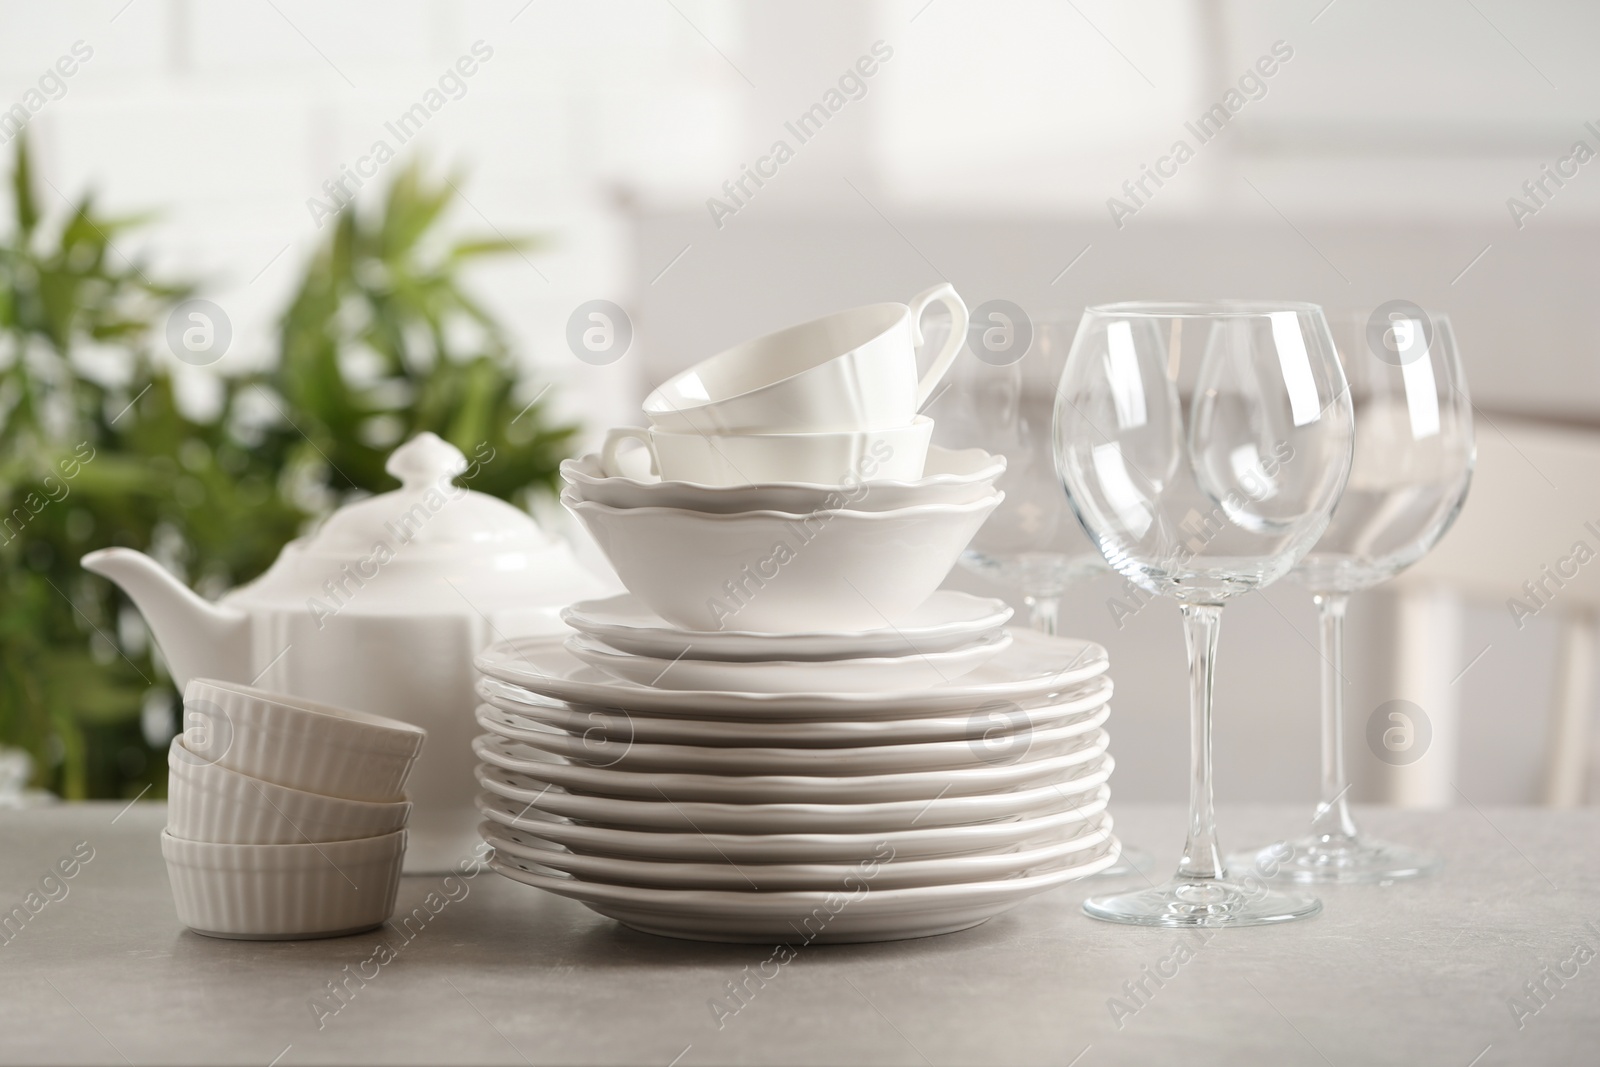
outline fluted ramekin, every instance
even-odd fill
[[[174,738],[169,749],[168,833],[177,838],[194,841],[264,845],[340,841],[388,835],[404,828],[412,806],[408,801],[368,802],[321,795],[270,783],[200,759],[186,749],[181,736]]]
[[[212,763],[264,781],[325,796],[367,801],[393,801],[402,799],[405,781],[426,737],[426,730],[408,723],[212,679],[193,679],[184,691],[184,747],[202,762]]]
[[[379,926],[392,914],[400,879],[406,840],[405,830],[381,837],[319,844],[269,845],[223,844],[182,840],[165,831],[161,838],[179,921],[200,934],[226,938],[264,940],[332,937],[362,932]]]

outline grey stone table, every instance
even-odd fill
[[[1211,936],[1103,925],[1080,914],[1084,885],[1065,886],[969,932],[894,944],[805,948],[764,985],[748,981],[742,1005],[727,990],[772,954],[760,945],[702,945],[633,933],[574,904],[484,872],[408,941],[384,933],[400,952],[345,1001],[327,1000],[328,984],[373,955],[379,934],[297,943],[228,942],[190,934],[176,922],[157,839],[164,807],[146,803],[127,808],[96,804],[0,814],[0,907],[9,912],[34,894],[35,913],[10,921],[0,942],[0,1060],[6,1063],[449,1064],[969,1063],[1373,1065],[1597,1064],[1600,1052],[1600,813],[1464,808],[1438,813],[1363,812],[1372,830],[1439,849],[1448,860],[1443,875],[1412,885],[1326,890],[1322,916],[1290,926],[1231,931]],[[1116,813],[1124,836],[1157,853],[1163,873],[1181,843],[1184,815],[1175,807],[1122,806]],[[1224,809],[1229,843],[1293,834],[1306,813],[1285,808]],[[416,907],[442,880],[416,876],[401,886],[399,909]],[[45,880],[64,858],[74,877]]]

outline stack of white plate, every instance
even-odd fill
[[[1112,766],[1104,728],[1111,691],[1105,651],[1093,643],[1005,629],[1011,611],[1000,602],[943,590],[881,629],[792,633],[689,630],[666,622],[632,594],[574,605],[564,614],[575,635],[505,641],[479,656],[479,803],[495,869],[511,878],[579,901],[636,929],[670,936],[723,941],[846,942],[916,937],[973,927],[1033,895],[1111,866],[1120,852],[1106,808]]]

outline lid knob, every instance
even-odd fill
[[[464,453],[432,432],[424,431],[393,451],[386,462],[385,470],[400,481],[405,489],[419,490],[449,481],[466,470],[468,466]]]

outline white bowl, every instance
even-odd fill
[[[399,885],[406,840],[405,830],[385,836],[319,844],[257,845],[186,841],[164,831],[161,838],[179,921],[200,934],[227,938],[264,940],[333,937],[375,929],[391,916]]]
[[[199,678],[190,681],[184,694],[183,746],[199,759],[268,782],[325,796],[367,801],[395,801],[403,799],[405,781],[426,737],[426,731],[409,723],[273,693],[239,684]]]
[[[951,450],[935,445],[929,447],[922,479],[909,481],[871,479],[845,486],[788,481],[737,486],[711,486],[691,482],[662,480],[649,474],[648,457],[641,451],[618,456],[627,476],[607,476],[597,453],[561,462],[561,475],[576,498],[620,508],[659,506],[721,514],[763,510],[805,513],[835,506],[861,511],[882,511],[921,505],[969,503],[986,497],[1006,468],[1006,458],[978,449]]]
[[[173,739],[169,752],[168,833],[179,839],[220,843],[259,844],[288,844],[300,842],[329,842],[388,835],[404,828],[411,809],[410,802],[365,802],[321,795],[266,782],[200,759],[184,747],[181,736]]]
[[[575,498],[568,490],[561,499],[593,535],[625,586],[667,621],[687,629],[774,632],[874,628],[895,624],[924,602],[944,580],[975,533],[1004,498],[999,492],[971,503],[923,506],[879,512],[827,510],[804,514],[764,511],[717,515],[664,507],[621,509]]]

